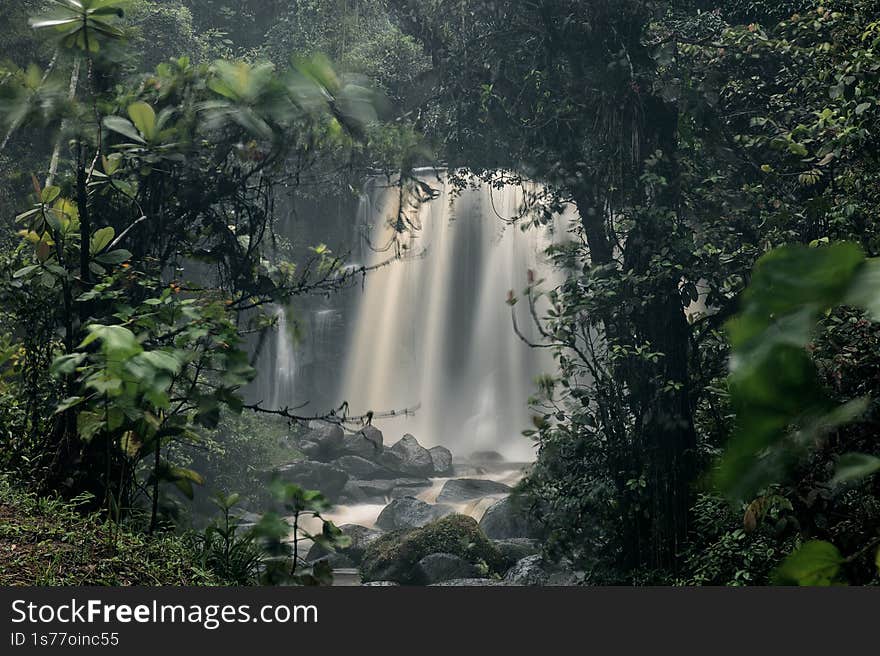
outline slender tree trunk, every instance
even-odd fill
[[[49,170],[44,186],[47,187],[52,185],[56,176],[60,160],[60,155],[67,121],[62,121],[60,133],[56,141],[50,161]],[[68,100],[72,103],[75,99],[79,82],[81,62],[78,58],[74,63],[70,79],[68,94]]]

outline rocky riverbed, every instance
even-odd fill
[[[306,457],[277,468],[274,473],[289,482],[322,492],[337,506],[325,516],[336,523],[351,540],[350,546],[330,554],[317,545],[308,550],[307,561],[328,560],[336,573],[336,585],[576,585],[581,575],[565,565],[545,562],[540,552],[541,528],[511,492],[529,464],[508,462],[496,452],[478,452],[461,459],[443,447],[424,448],[412,434],[386,446],[383,433],[370,425],[354,433],[347,433],[338,425],[315,421],[295,445]]]

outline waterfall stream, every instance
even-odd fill
[[[548,350],[530,348],[514,331],[507,298],[510,290],[518,294],[527,286],[529,269],[539,278],[551,280],[555,274],[543,254],[553,238],[563,238],[566,232],[559,228],[554,236],[546,227],[525,230],[502,219],[515,216],[523,201],[523,189],[510,185],[497,188],[484,183],[455,194],[443,179],[428,175],[424,180],[438,191],[436,199],[422,204],[409,221],[418,228],[405,235],[407,257],[369,274],[349,316],[348,337],[338,397],[347,400],[353,412],[417,408],[415,415],[375,421],[392,441],[409,432],[426,446],[444,445],[460,456],[483,450],[495,450],[513,461],[532,461],[533,445],[520,434],[530,423],[528,402],[537,374],[553,372],[554,363]],[[371,209],[369,242],[375,250],[364,252],[364,263],[377,266],[391,256],[380,248],[393,239],[399,200],[396,187],[374,189],[369,204]],[[525,302],[514,306],[521,331],[534,340],[534,326]]]

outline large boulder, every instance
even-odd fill
[[[475,565],[456,555],[445,553],[434,553],[423,558],[416,564],[417,575],[425,584],[429,585],[447,580],[476,578],[479,573],[478,569]]]
[[[429,523],[453,512],[453,509],[447,506],[432,505],[412,497],[403,497],[394,500],[383,509],[376,520],[376,526],[385,531],[409,530],[422,527]]]
[[[453,456],[449,449],[441,446],[436,446],[428,450],[430,456],[433,464],[433,472],[435,476],[448,476],[452,475],[453,469]]]
[[[383,434],[376,428],[370,425],[365,427],[353,434],[345,435],[343,441],[343,449],[346,454],[359,456],[371,460],[375,460],[382,454],[384,449],[383,442]]]
[[[344,443],[344,432],[340,425],[333,423],[314,421],[309,424],[309,430],[302,438],[299,448],[310,458],[326,462],[342,455]]]
[[[349,455],[338,458],[331,462],[332,465],[346,472],[353,478],[361,480],[388,479],[394,477],[394,474],[385,468],[371,461],[359,456]]]
[[[293,483],[307,490],[317,490],[324,494],[329,500],[334,501],[338,499],[349,477],[348,473],[338,468],[325,463],[313,461],[300,461],[279,467],[275,470],[281,479],[287,482]]]
[[[491,541],[482,534],[475,520],[466,516],[453,514],[412,530],[391,532],[380,537],[368,546],[362,560],[361,571],[364,581],[392,580],[399,583],[419,585],[426,583],[424,570],[418,565],[425,558],[433,554],[446,554],[460,558],[487,575],[500,574],[505,566],[503,557]]]
[[[559,563],[546,562],[541,555],[532,555],[518,561],[507,573],[504,578],[505,582],[516,585],[531,586],[574,586],[580,584],[582,580],[582,576],[575,572],[568,561],[563,561]]]
[[[528,513],[514,496],[509,496],[498,501],[487,509],[480,520],[480,527],[489,538],[497,540],[515,538],[524,538],[537,537],[536,529],[529,520]]]
[[[509,486],[499,482],[480,479],[453,479],[446,482],[437,498],[438,503],[458,503],[493,495],[510,494],[512,490]]]
[[[407,434],[388,449],[384,454],[386,458],[383,463],[390,468],[409,476],[420,477],[427,477],[434,474],[434,465],[431,455],[428,450],[421,446],[413,435]]]
[[[347,524],[339,526],[341,533],[350,539],[349,546],[337,548],[334,553],[317,544],[313,545],[307,555],[306,560],[310,562],[329,557],[332,567],[351,567],[360,564],[365,551],[370,544],[382,535],[381,531],[354,524]],[[338,555],[344,556],[351,565],[337,565],[333,558]]]

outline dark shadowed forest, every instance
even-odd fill
[[[0,585],[660,585],[664,586],[875,585],[880,579],[880,266],[880,1],[860,0],[22,0],[0,7]]]

